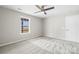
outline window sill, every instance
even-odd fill
[[[26,32],[28,33],[19,33],[22,35],[29,34],[31,32]]]

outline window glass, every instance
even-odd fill
[[[25,33],[29,32],[29,19],[25,18],[21,18],[21,33]]]

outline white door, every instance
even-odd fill
[[[65,20],[65,39],[71,41],[79,42],[79,15],[74,15],[76,16],[67,16]]]

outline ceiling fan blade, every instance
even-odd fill
[[[35,13],[44,12],[55,8],[56,7],[52,7],[39,11],[33,13]]]
[[[35,6],[41,10],[33,13],[45,12],[43,13],[46,14],[46,12],[44,10],[44,5],[41,6],[37,5]]]
[[[44,11],[36,11],[38,12],[33,12],[35,13],[44,12],[45,16],[47,13]]]
[[[43,10],[46,10],[44,11],[50,10],[55,8],[56,7],[51,7]]]
[[[41,10],[41,7],[38,5],[36,5],[37,8]]]
[[[38,12],[33,12],[35,13],[44,12],[42,11],[36,11]]]
[[[45,6],[43,5],[40,7],[44,9]]]

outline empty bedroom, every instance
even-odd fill
[[[0,54],[79,54],[79,5],[0,5]]]

